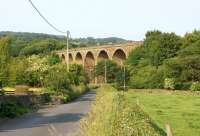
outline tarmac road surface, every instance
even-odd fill
[[[80,134],[80,129],[79,122],[82,117],[90,111],[91,102],[95,99],[95,91],[90,91],[75,101],[68,104],[59,105],[54,107],[42,109],[40,110],[36,113],[30,113],[23,116],[15,119],[11,119],[4,122],[0,122],[0,136],[79,136]]]

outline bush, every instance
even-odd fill
[[[175,88],[175,80],[172,78],[166,78],[165,80],[164,87],[165,89],[169,89],[174,90]]]
[[[60,99],[62,103],[66,103],[70,101],[71,101],[70,95],[66,94],[62,96],[60,96]]]
[[[193,91],[200,91],[200,82],[193,82],[191,85],[190,90]]]
[[[164,71],[162,67],[159,67],[157,70],[156,67],[148,65],[148,66],[143,67],[145,66],[140,67],[140,66],[133,68],[131,68],[130,75],[131,75],[130,78],[129,86],[133,88],[140,88],[138,89],[149,88],[153,89],[156,88],[163,88],[164,84],[163,86],[164,78]]]
[[[58,65],[53,66],[49,71],[48,75],[45,77],[44,82],[44,86],[48,88],[50,88],[50,90],[52,90],[59,91],[64,89],[68,90],[70,87],[70,82],[69,75],[67,71],[66,65],[62,64],[58,64]]]
[[[47,57],[47,59],[50,66],[51,64],[51,66],[61,62],[62,61],[57,54],[53,53],[52,54]]]
[[[24,114],[25,113],[27,113],[27,109],[21,104],[19,103],[15,103],[9,102],[11,103],[4,103],[0,104],[0,117],[5,118],[5,117],[12,118],[17,117]]]
[[[182,82],[178,82],[180,83],[176,83],[175,88],[177,90],[189,90],[191,85],[191,83],[189,82],[184,82],[186,83]]]
[[[0,90],[0,96],[6,95],[5,94],[3,90]]]

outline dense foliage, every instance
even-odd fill
[[[143,45],[139,47],[130,54],[126,63],[127,64],[131,74],[130,79],[130,86],[136,88],[164,88],[166,79],[174,79],[174,89],[190,89],[190,84],[196,81],[200,81],[200,31],[195,31],[191,33],[187,33],[184,37],[180,37],[173,33],[163,33],[159,31],[151,31],[147,33]],[[170,88],[173,89],[172,85]]]
[[[0,118],[6,118],[4,117],[13,118],[19,116],[27,112],[27,108],[21,104],[19,103],[15,103],[11,102],[9,103],[1,103],[0,106]]]
[[[96,75],[98,78],[99,79],[104,80],[104,81],[99,81],[101,82],[105,82],[105,74],[106,71],[106,75],[107,83],[112,83],[116,84],[116,87],[122,87],[124,84],[124,80],[127,81],[129,80],[129,73],[126,68],[124,70],[124,66],[120,66],[116,63],[114,61],[108,60],[101,60],[103,61],[99,61],[96,66]]]
[[[9,86],[10,87],[14,87],[17,85],[26,85],[31,87],[44,88],[43,91],[47,92],[51,92],[52,95],[56,95],[56,97],[60,97],[65,103],[70,100],[83,93],[87,90],[87,85],[89,80],[82,66],[74,64],[70,65],[70,69],[68,73],[67,69],[67,65],[52,51],[56,49],[52,49],[48,45],[57,48],[57,44],[54,44],[55,40],[45,40],[46,45],[45,48],[41,48],[38,53],[35,52],[33,53],[25,51],[26,47],[21,50],[25,53],[17,57],[11,57],[11,41],[9,37],[2,37],[0,40],[0,82],[3,87]],[[26,46],[29,48],[30,46]]]
[[[105,73],[106,71],[107,83],[112,83],[116,81],[119,70],[120,72],[120,68],[115,62],[108,60],[101,60],[103,61],[99,61],[97,64],[96,69],[96,74],[97,76],[101,76],[105,78]]]
[[[9,38],[7,37],[2,37],[4,38],[0,38],[0,80],[1,84],[6,81],[9,73],[7,67],[8,69],[8,64],[10,61],[10,42],[11,42]]]

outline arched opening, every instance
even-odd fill
[[[80,52],[79,52],[76,54],[75,61],[77,64],[83,64],[83,60],[82,56]]]
[[[86,55],[84,65],[86,72],[87,72],[90,79],[90,82],[93,83],[95,82],[95,59],[93,54],[91,53],[93,52],[88,52]]]
[[[105,60],[108,60],[109,58],[109,57],[106,51],[104,50],[103,50],[99,52],[97,60],[98,60],[98,62]],[[105,77],[101,75],[99,75],[95,78],[97,78],[97,83],[105,83]],[[105,68],[104,66],[103,70]]]
[[[91,53],[93,52],[89,52],[86,54],[85,61],[85,67],[88,68],[94,68],[95,64],[95,59],[93,54]]]
[[[117,49],[114,53],[112,59],[113,57],[113,61],[114,61],[119,65],[123,65],[124,60],[126,59],[126,55],[124,51],[121,49]]]
[[[62,54],[61,58],[64,63],[65,61],[65,56],[66,55]]]
[[[102,50],[102,52],[101,50],[98,56],[98,61],[109,59],[109,57],[106,51]]]
[[[71,53],[69,53],[69,63],[72,63],[73,62],[73,58]]]

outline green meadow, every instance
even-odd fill
[[[142,91],[142,92],[129,91],[129,92],[125,94],[128,99],[129,103],[139,103],[140,107],[149,115],[158,126],[164,130],[165,130],[165,126],[168,122],[170,124],[174,135],[177,136],[199,136],[200,134],[200,96],[192,93],[174,92],[153,92],[155,91],[150,92],[146,92]]]

